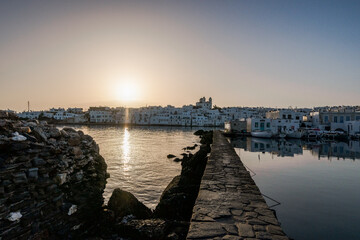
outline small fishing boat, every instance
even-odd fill
[[[303,137],[303,132],[299,131],[296,131],[291,129],[291,130],[288,131],[286,135],[286,137],[291,138],[299,139]]]
[[[255,137],[264,138],[271,138],[273,135],[274,134],[270,131],[253,131],[252,133],[251,131],[251,136]]]

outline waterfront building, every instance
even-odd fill
[[[97,123],[114,123],[115,121],[114,112],[108,107],[90,107],[89,110],[90,122]]]
[[[19,118],[26,119],[38,119],[40,115],[43,112],[41,111],[25,111],[23,112],[17,114],[17,115]]]
[[[348,128],[346,122],[356,121],[360,121],[360,112],[353,109],[345,108],[341,108],[343,109],[339,109],[327,111],[320,111],[319,114],[319,119],[320,125],[322,125],[324,130],[329,130],[334,131],[338,130],[348,132]]]
[[[237,120],[226,121],[224,124],[224,126],[225,132],[234,133],[243,133],[247,131],[247,122],[246,120],[242,120],[236,119]]]
[[[298,120],[303,121],[303,116],[307,115],[303,112],[298,111],[291,109],[279,109],[281,110],[276,110],[270,111],[266,113],[266,118],[275,119],[283,119],[294,120]]]
[[[247,130],[248,132],[261,131],[270,131],[274,133],[275,129],[274,130],[271,124],[272,120],[267,118],[248,118],[247,120],[246,118],[247,124]]]

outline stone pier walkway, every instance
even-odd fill
[[[255,183],[237,155],[233,148],[219,131],[214,131],[214,138],[211,153],[202,180],[198,197],[195,204],[188,234],[186,239],[262,239],[285,240],[289,239],[283,231],[273,212],[269,208]]]

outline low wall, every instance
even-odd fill
[[[279,223],[272,210],[270,210],[258,188],[231,145],[219,131],[214,131],[213,143],[211,153],[202,179],[199,193],[194,208],[187,239],[273,239],[284,240],[289,239],[282,230]]]

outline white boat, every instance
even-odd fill
[[[286,133],[280,133],[276,136],[279,138],[285,138],[286,137]]]
[[[268,131],[253,131],[255,132],[251,132],[251,136],[255,137],[264,138],[271,138],[273,136],[272,132]]]
[[[303,137],[303,132],[291,130],[287,132],[286,137],[291,138],[299,139]]]

